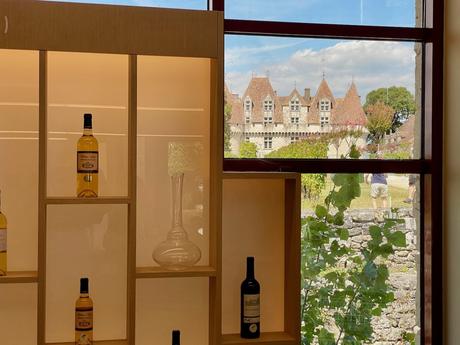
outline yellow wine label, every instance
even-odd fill
[[[98,152],[96,151],[78,151],[77,154],[77,169],[78,173],[98,173]]]
[[[6,252],[7,250],[7,229],[0,229],[0,252]]]
[[[89,307],[90,308],[79,308],[76,310],[75,319],[75,330],[78,331],[91,331],[93,328],[93,309]]]
[[[243,322],[246,323],[259,323],[260,321],[260,294],[247,294],[249,295],[244,295],[243,300],[244,309],[243,312]]]

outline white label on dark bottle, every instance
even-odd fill
[[[251,324],[260,323],[260,294],[252,294],[250,295],[244,295],[243,298],[244,305],[243,316],[243,322]],[[250,326],[250,332],[257,332],[257,324],[254,331],[252,331]]]
[[[78,173],[98,173],[98,152],[96,151],[78,151],[77,154],[77,169]]]
[[[7,250],[7,229],[0,229],[0,252],[6,252]]]

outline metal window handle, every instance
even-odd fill
[[[7,34],[8,33],[9,25],[8,17],[5,14],[4,18],[5,22],[4,34]]]

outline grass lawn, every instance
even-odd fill
[[[389,186],[389,199],[388,206],[399,208],[406,207],[411,206],[402,201],[407,198],[408,193],[407,188],[403,188],[390,185]],[[351,208],[359,209],[361,208],[365,208],[367,209],[372,208],[372,201],[370,195],[370,185],[365,183],[361,183],[361,196],[353,200],[351,204]],[[331,189],[333,185],[332,181],[329,179],[327,179],[327,185],[325,189],[322,193],[318,201],[311,201],[307,199],[302,199],[302,209],[314,209],[317,204],[324,204],[324,200],[327,195]],[[378,204],[380,207],[380,200],[378,200]]]

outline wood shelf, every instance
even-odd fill
[[[6,276],[0,276],[0,284],[8,284],[29,283],[37,283],[38,281],[38,275],[37,271],[10,271],[12,272],[8,272]]]
[[[93,341],[93,344],[98,345],[128,345],[128,341],[126,340],[107,340],[105,341]],[[75,342],[63,342],[61,343],[46,343],[46,345],[75,345]]]
[[[208,266],[196,266],[189,269],[181,271],[173,271],[169,270],[159,267],[136,267],[136,279],[149,278],[173,278],[196,277],[212,277],[216,276],[216,269],[212,267]]]
[[[88,198],[66,197],[48,197],[45,202],[49,205],[56,205],[69,204],[73,205],[80,204],[130,204],[131,200],[129,197],[106,197]]]
[[[226,334],[222,335],[222,345],[237,345],[252,344],[275,345],[298,345],[295,338],[287,333],[283,332],[267,332],[265,333],[261,333],[260,338],[256,339],[245,339],[241,338],[239,334]]]

